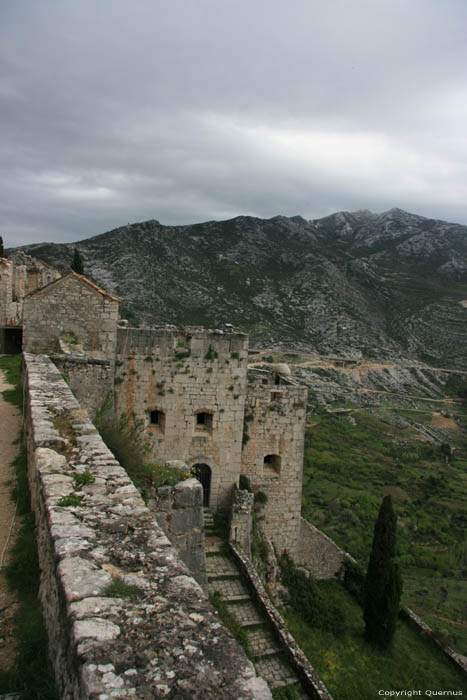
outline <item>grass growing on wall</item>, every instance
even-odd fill
[[[175,485],[192,474],[187,470],[151,463],[148,459],[149,448],[145,439],[142,422],[137,420],[134,416],[123,414],[116,419],[110,414],[105,404],[103,409],[97,413],[94,423],[104,442],[125,470],[130,478],[141,493],[142,497],[146,500],[150,489],[166,485]]]
[[[17,693],[26,700],[57,700],[53,672],[48,659],[47,638],[38,597],[40,574],[38,562],[34,516],[30,509],[30,499],[27,475],[27,456],[25,447],[21,440],[19,453],[13,464],[16,475],[16,484],[12,494],[17,503],[17,513],[23,520],[6,569],[6,576],[10,589],[14,592],[19,603],[19,609],[15,617],[15,629],[17,640],[18,659],[15,667],[9,673],[0,673],[0,694]],[[15,385],[14,389],[3,392],[3,398],[21,409],[22,400],[21,377],[21,356],[9,356],[0,358],[0,368],[6,372],[7,381]]]

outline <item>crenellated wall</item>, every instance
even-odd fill
[[[290,382],[276,373],[250,372],[247,399],[245,410],[245,433],[242,457],[242,473],[248,477],[253,491],[262,491],[268,496],[264,509],[264,520],[263,525],[266,535],[270,537],[279,553],[287,550],[293,558],[297,554],[299,545],[305,420],[306,416],[307,388]]]
[[[229,506],[232,485],[238,485],[240,471],[244,409],[246,386],[248,337],[244,334],[213,332],[195,328],[181,330],[159,328],[150,330],[138,329],[118,329],[114,399],[117,413],[134,414],[142,423],[151,448],[151,456],[156,462],[164,463],[169,460],[181,460],[190,465],[205,465],[210,478],[208,505],[213,509]]]
[[[252,665],[213,612],[202,589],[192,577],[124,471],[107,448],[50,359],[46,356],[25,354],[26,419],[25,423],[33,510],[35,514],[41,575],[40,597],[49,638],[50,657],[54,666],[59,697],[74,700],[135,699],[156,697],[198,699],[266,700],[271,698],[266,682],[256,676]],[[136,597],[122,598],[106,590],[114,578],[136,588]],[[80,479],[92,483],[78,485]]]

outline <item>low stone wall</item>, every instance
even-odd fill
[[[449,647],[445,647],[436,637],[430,627],[409,608],[403,608],[400,613],[400,617],[404,619],[423,637],[430,640],[434,645],[440,649],[443,653],[466,678],[467,676],[467,658],[457,653]]]
[[[272,603],[263,585],[250,560],[243,551],[235,543],[231,542],[230,547],[242,572],[249,582],[257,601],[272,625],[283,648],[301,680],[309,696],[317,700],[332,700],[332,697],[306,657],[288,631],[284,620]]]
[[[295,563],[308,569],[317,580],[326,580],[336,578],[342,578],[344,573],[344,563],[348,555],[333,542],[333,540],[301,517],[299,546],[297,556],[293,558]]]
[[[160,525],[171,542],[175,547],[181,559],[188,567],[198,583],[206,589],[207,585],[206,562],[204,534],[203,493],[203,488],[200,482],[194,478],[190,478],[174,486],[166,486],[158,488],[155,492],[155,499],[148,505],[154,512]]]
[[[97,432],[48,357],[25,354],[26,410],[26,434],[32,504],[36,520],[41,577],[40,596],[49,638],[49,652],[54,667],[59,697],[73,700],[123,698],[175,698],[264,700],[272,698],[264,680],[256,677],[252,665],[216,616],[199,584],[194,580],[124,471],[103,443]],[[135,597],[116,597],[106,588],[116,579],[136,589]]]

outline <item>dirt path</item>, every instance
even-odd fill
[[[0,567],[4,567],[7,563],[18,527],[18,520],[15,516],[15,505],[10,497],[11,487],[5,483],[14,479],[14,471],[11,464],[17,453],[18,447],[12,443],[18,438],[20,427],[20,414],[14,406],[4,401],[1,392],[12,387],[6,383],[4,373],[0,370]],[[14,664],[14,651],[15,642],[12,633],[12,619],[16,610],[16,602],[13,596],[9,591],[3,573],[3,569],[0,569],[0,670],[6,671]]]

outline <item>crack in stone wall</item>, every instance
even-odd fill
[[[254,668],[215,614],[201,588],[189,573],[124,471],[107,448],[50,359],[46,356],[25,354],[25,378],[27,393],[26,431],[32,504],[36,520],[41,579],[40,596],[49,638],[49,652],[54,666],[59,697],[76,700],[122,698],[200,698],[263,700],[272,698],[265,681],[255,675]],[[105,590],[116,577],[126,585],[136,587],[137,595],[131,598],[111,597]],[[94,477],[94,483],[78,487],[75,476],[89,471]],[[79,505],[64,507],[72,495]]]

